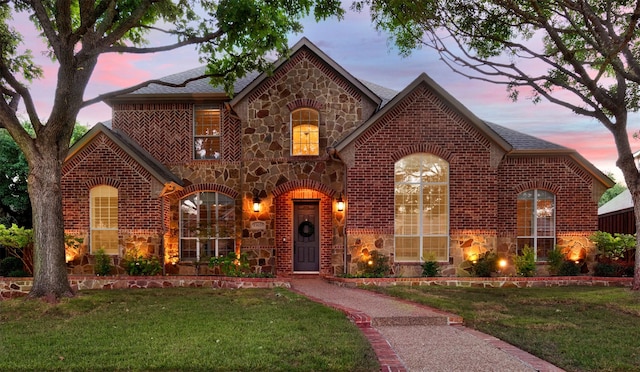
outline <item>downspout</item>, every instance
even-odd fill
[[[346,230],[347,223],[348,199],[347,197],[347,203],[345,203],[344,217],[343,234],[343,274],[348,274],[348,270],[347,253],[348,248],[347,246],[348,242]],[[346,197],[347,185],[347,164],[343,160],[338,152],[335,148],[329,148],[328,151],[329,154],[332,159],[339,161],[343,164],[344,169],[343,176],[343,188],[342,192]]]

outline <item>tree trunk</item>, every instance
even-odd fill
[[[61,185],[61,177],[62,161],[58,159],[57,151],[53,150],[50,154],[41,154],[37,162],[31,162],[28,184],[33,213],[34,245],[34,281],[29,296],[53,299],[64,297],[70,297],[74,295],[68,279],[65,261],[64,230]]]
[[[628,189],[631,193],[634,206],[634,213],[636,221],[636,241],[635,256],[634,271],[634,275],[632,283],[632,290],[639,291],[640,289],[640,234],[637,232],[640,231],[640,202],[636,196],[637,195],[636,190]],[[638,187],[634,187],[634,189],[638,189]]]

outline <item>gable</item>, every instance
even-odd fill
[[[72,169],[88,165],[85,159],[97,156],[94,153],[99,147],[108,152],[103,154],[103,158],[95,159],[94,162],[100,163],[117,161],[126,163],[129,168],[141,178],[152,180],[161,185],[161,190],[157,191],[158,196],[181,189],[183,185],[181,180],[153,157],[138,146],[124,134],[109,129],[99,122],[77,142],[70,149],[63,167],[63,176]],[[109,165],[104,169],[110,169]]]
[[[293,65],[297,64],[301,60],[305,60],[324,72],[330,79],[338,84],[346,90],[353,90],[353,93],[367,99],[377,107],[381,104],[382,99],[375,94],[369,87],[357,79],[328,56],[307,39],[303,37],[298,43],[291,48],[289,57],[281,59],[274,64],[273,74],[263,73],[251,82],[247,87],[237,94],[230,104],[233,108],[249,96],[256,97],[262,94],[269,88],[269,84],[264,84],[268,80],[275,79],[277,80],[291,71]]]

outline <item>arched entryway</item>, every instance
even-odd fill
[[[334,244],[333,201],[335,192],[322,184],[309,181],[302,182],[296,181],[281,185],[274,192],[274,196],[276,208],[275,228],[276,232],[277,275],[287,275],[299,273],[310,274],[332,274],[332,248]]]

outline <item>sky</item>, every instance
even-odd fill
[[[480,118],[576,150],[604,173],[612,173],[617,181],[624,181],[621,173],[615,165],[617,154],[612,135],[596,120],[577,115],[565,108],[546,102],[535,104],[524,98],[515,103],[509,99],[504,86],[470,80],[451,71],[439,58],[435,51],[428,49],[417,50],[410,57],[401,57],[385,35],[375,30],[367,13],[348,12],[342,22],[334,19],[316,23],[310,19],[304,21],[304,32],[290,35],[289,40],[291,46],[303,37],[307,38],[336,62],[357,78],[400,91],[424,72]],[[98,95],[200,66],[197,53],[193,47],[186,47],[176,51],[145,55],[128,55],[109,54],[101,56],[84,96],[88,100]],[[24,15],[18,15],[15,19],[17,27],[25,38],[25,47],[32,50],[37,61],[44,69],[44,78],[31,83],[33,97],[39,112],[39,117],[44,119],[49,115],[55,86],[56,66],[43,55],[44,45]],[[111,118],[111,110],[106,104],[100,103],[84,108],[79,114],[77,122],[89,126]],[[629,129],[638,131],[640,122],[640,115],[634,114],[629,117]],[[631,139],[632,151],[640,150],[640,141]]]

